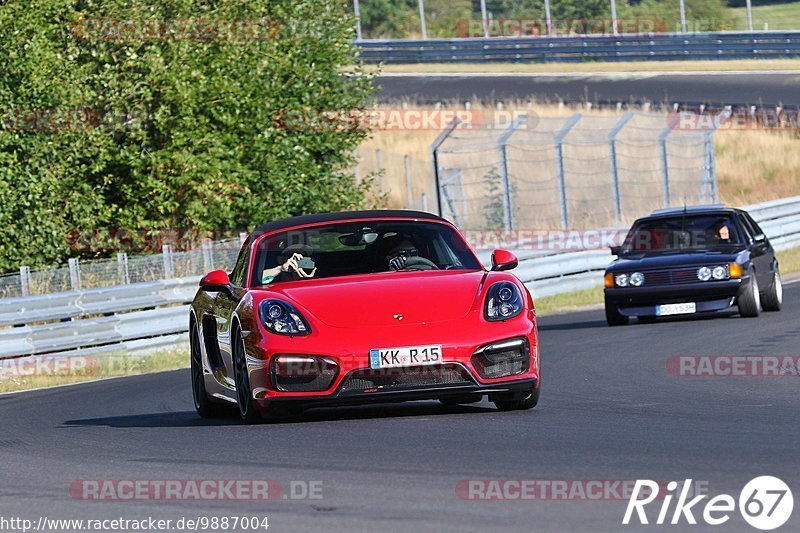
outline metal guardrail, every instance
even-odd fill
[[[590,60],[603,61],[680,60],[771,58],[800,56],[800,31],[765,31],[761,32],[712,32],[706,33],[568,37],[470,38],[416,40],[363,40],[358,42],[361,58],[368,63],[504,62],[517,61],[540,62],[573,62]]]
[[[0,359],[34,355],[90,355],[123,352],[143,352],[171,347],[187,340],[188,305],[195,293],[199,276],[37,296],[0,299]],[[594,287],[602,284],[601,272],[613,259],[607,249],[589,249],[550,253],[539,250],[515,250],[521,263],[514,272],[533,292],[537,298]],[[800,246],[800,196],[745,207],[759,223],[778,251]],[[480,252],[479,257],[485,263],[490,262],[490,252]]]

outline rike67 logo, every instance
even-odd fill
[[[666,485],[666,493],[661,500],[661,506],[654,524],[662,525],[669,524],[675,525],[685,523],[693,525],[698,524],[695,513],[699,515],[706,524],[715,526],[724,524],[729,521],[737,506],[737,502],[732,495],[722,494],[712,497],[701,506],[701,502],[709,495],[699,495],[689,499],[692,480],[688,478],[681,486],[674,480]],[[738,509],[745,521],[753,527],[762,530],[773,530],[785,524],[791,516],[793,509],[793,495],[788,485],[778,478],[770,476],[760,476],[749,481],[740,492],[738,499]],[[659,498],[659,483],[652,480],[637,480],[630,498],[622,523],[626,525],[631,524],[634,514],[639,523],[645,525],[651,523],[652,514],[649,518],[644,508]],[[677,495],[677,500],[670,516],[671,505]]]

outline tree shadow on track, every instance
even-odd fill
[[[406,403],[320,408],[311,409],[300,414],[264,419],[263,424],[291,424],[345,420],[360,420],[386,418],[430,416],[497,412],[494,408],[484,404],[449,406],[444,406],[436,402],[406,402]],[[64,426],[77,427],[106,426],[116,428],[165,428],[242,425],[236,416],[208,419],[202,419],[193,411],[154,413],[85,419],[68,420],[63,423]]]

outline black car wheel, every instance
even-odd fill
[[[741,317],[758,317],[761,310],[761,301],[759,289],[755,271],[751,271],[748,283],[742,289],[742,293],[738,298],[738,306]]]
[[[619,311],[617,307],[606,299],[605,304],[605,313],[607,322],[609,326],[614,326],[627,325],[629,322],[629,317],[622,315]]]
[[[780,311],[782,304],[783,295],[782,280],[778,269],[776,269],[773,275],[773,279],[769,287],[761,297],[762,306],[764,311]]]
[[[490,398],[499,411],[525,410],[534,408],[538,403],[540,395],[540,388],[532,388],[521,395],[518,393],[510,393],[493,396]]]
[[[224,415],[226,412],[222,406],[212,402],[209,398],[205,387],[203,366],[199,335],[196,327],[193,323],[190,339],[190,351],[191,367],[192,389],[195,409],[200,417],[205,418],[212,418]]]
[[[242,421],[247,424],[252,424],[261,420],[261,416],[255,407],[250,386],[249,377],[246,360],[246,352],[242,336],[237,327],[233,332],[232,353],[234,366],[235,382],[239,416]]]

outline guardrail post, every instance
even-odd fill
[[[563,161],[563,141],[566,136],[579,121],[583,116],[577,113],[569,118],[561,129],[554,135],[555,156],[558,187],[562,228],[569,228],[569,216],[567,202],[567,196],[565,175]]]
[[[662,130],[659,136],[659,144],[663,185],[664,199],[664,207],[671,207],[671,195],[669,173],[669,167],[667,147],[667,139],[675,126],[675,124],[670,124]]]
[[[407,208],[410,209],[413,207],[413,192],[412,187],[411,164],[411,159],[408,155],[404,155],[404,162],[405,178],[407,193]]]
[[[118,277],[121,284],[125,285],[130,284],[130,279],[128,265],[128,258],[127,253],[123,252],[118,252],[117,257]]]
[[[30,266],[20,266],[20,287],[22,296],[30,296],[31,291]]]
[[[511,124],[498,139],[498,148],[500,152],[501,168],[501,175],[503,191],[503,224],[505,230],[512,230],[514,226],[514,222],[512,196],[507,153],[507,144],[508,140],[523,122],[527,120],[527,115],[519,115]]]
[[[70,281],[72,290],[81,290],[80,267],[78,258],[70,258],[68,261],[70,277]]]
[[[422,211],[426,212],[430,211],[428,209],[428,201],[427,196],[425,192],[423,192],[422,194],[421,192],[421,197]]]
[[[621,194],[617,161],[616,144],[616,137],[626,124],[633,118],[634,114],[632,111],[627,111],[611,129],[608,136],[610,161],[610,165],[612,181],[615,210],[616,221],[621,223],[622,217],[622,213]]]
[[[717,203],[718,199],[717,180],[713,136],[714,132],[710,131],[705,133],[705,157],[703,173],[703,182],[701,188],[701,201],[708,201],[708,203]]]
[[[164,279],[173,279],[175,276],[174,270],[173,255],[172,246],[168,244],[164,244],[162,248],[162,254],[164,269]]]
[[[438,150],[452,133],[461,121],[460,119],[454,118],[446,128],[439,134],[430,147],[431,159],[433,166],[435,187],[437,210],[437,215],[442,216],[443,212],[442,205],[441,182],[441,170],[439,164]]]
[[[204,238],[202,241],[201,246],[204,268],[205,272],[209,272],[214,270],[214,266],[213,247],[212,242],[210,238]]]

